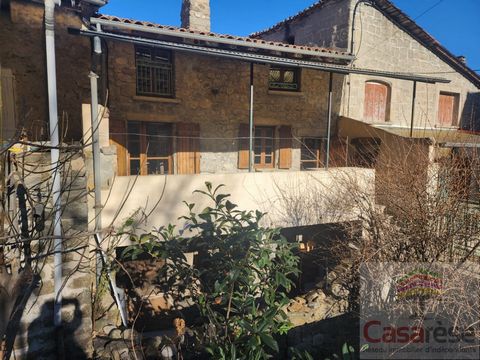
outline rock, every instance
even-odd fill
[[[295,301],[296,302],[291,303],[287,308],[287,311],[290,312],[300,312],[304,310],[305,306],[302,304]]]
[[[163,360],[173,360],[176,353],[176,352],[173,346],[167,345],[161,349],[161,356]]]
[[[109,334],[108,332],[108,336],[112,339],[119,340],[117,339],[122,339],[122,331],[120,329],[116,328],[112,330],[111,330]]]
[[[294,298],[294,302],[295,301],[301,304],[306,304],[306,302],[307,302],[305,298],[298,296]]]
[[[109,324],[105,326],[104,326],[102,330],[105,335],[109,335],[113,330],[117,329],[117,327],[113,325]]]
[[[131,341],[133,337],[134,342],[135,341],[137,337],[136,331],[133,329],[125,329],[122,334],[123,339],[126,341]]]

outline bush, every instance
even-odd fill
[[[186,204],[190,214],[181,218],[186,221],[184,228],[178,231],[173,225],[162,227],[156,231],[138,236],[131,232],[127,232],[134,244],[125,250],[124,256],[135,258],[142,254],[165,260],[166,264],[158,275],[158,282],[165,293],[170,294],[177,301],[189,301],[197,307],[203,319],[193,331],[197,344],[214,359],[267,359],[280,352],[275,336],[288,332],[290,325],[283,309],[289,301],[287,295],[293,285],[292,278],[298,275],[298,259],[292,252],[292,247],[277,229],[271,229],[260,226],[260,221],[264,215],[258,211],[241,211],[228,199],[229,195],[219,193],[220,186],[214,189],[211,183],[206,183],[206,191],[196,191],[211,199],[213,205],[195,214],[195,204]],[[195,268],[188,266],[184,253],[198,251]]]

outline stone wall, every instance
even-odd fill
[[[89,239],[86,234],[88,219],[86,179],[86,171],[82,154],[76,151],[67,151],[62,154],[63,163],[62,170],[62,227],[64,236],[63,245],[63,299],[62,318],[63,332],[59,333],[54,329],[53,321],[54,279],[53,250],[53,241],[49,237],[53,231],[52,216],[50,162],[50,152],[29,152],[22,158],[21,163],[29,174],[22,180],[34,204],[45,204],[45,230],[34,233],[31,244],[33,261],[31,275],[24,277],[23,294],[24,300],[15,317],[18,327],[15,332],[12,359],[56,359],[62,351],[71,359],[85,359],[92,356],[92,327],[91,286],[93,280],[90,261]],[[13,264],[18,269],[19,252],[13,248],[7,248],[6,255],[7,263]],[[41,192],[44,201],[36,202],[37,187]],[[30,228],[33,224],[31,216],[29,216]],[[16,276],[14,270],[12,277]]]
[[[210,0],[182,0],[181,21],[181,27],[188,28],[194,30],[208,32],[210,31]]]
[[[358,26],[355,32],[355,52],[358,58],[354,64],[358,67],[398,72],[424,74],[436,77],[442,77],[452,81],[448,84],[430,84],[418,83],[417,88],[417,96],[415,114],[415,127],[430,127],[437,126],[439,95],[441,91],[460,94],[460,124],[471,124],[470,117],[473,105],[469,99],[470,94],[478,93],[478,89],[462,75],[432,52],[404,31],[397,27],[394,23],[373,7],[360,5],[357,15],[362,17],[362,21],[357,21]],[[350,75],[349,80],[350,85],[344,98],[345,110],[345,116],[362,119],[363,111],[365,80],[382,80],[391,86],[391,124],[410,126],[413,88],[413,83],[409,81],[354,75]]]
[[[294,40],[295,44],[300,44],[346,50],[349,45],[349,28],[350,10],[345,0],[334,0],[332,1],[326,1],[324,5],[319,8],[312,9],[307,17],[301,17],[281,26],[270,32],[261,35],[262,38],[274,41],[288,41]]]
[[[44,14],[44,7],[42,2],[38,3],[20,0],[11,0],[10,5],[10,11],[4,10],[0,11],[0,63],[2,67],[12,69],[15,80],[15,89],[17,124],[26,128],[30,139],[45,139],[48,135],[48,109],[45,46],[45,37],[43,20]],[[78,12],[66,7],[56,7],[56,52],[58,92],[58,111],[63,124],[62,130],[65,134],[64,141],[81,140],[81,108],[82,102],[89,102],[90,94],[88,77],[90,66],[90,39],[68,35],[68,27],[80,28],[82,24]]]
[[[421,74],[434,77],[444,77],[452,82],[448,84],[432,84],[418,83],[414,127],[437,127],[439,92],[458,93],[460,97],[459,118],[459,126],[471,128],[478,120],[480,112],[480,102],[479,91],[472,83],[406,32],[401,29],[374,7],[360,3],[355,16],[354,53],[358,58],[353,62],[355,67],[384,71]],[[339,48],[345,51],[350,51],[353,13],[357,0],[331,0],[323,6],[315,9],[305,16],[292,21],[288,26],[284,25],[271,32],[260,35],[264,39],[286,41],[288,36],[294,36],[296,44],[307,44]],[[391,86],[390,124],[401,126],[410,126],[413,94],[413,82],[388,78],[352,74],[346,77],[342,101],[341,115],[363,121],[364,111],[365,81],[381,81]]]
[[[249,64],[238,61],[178,52],[174,53],[175,83],[175,99],[136,96],[136,75],[134,46],[127,44],[109,42],[110,104],[110,133],[124,134],[126,121],[153,121],[174,123],[183,122],[200,123],[201,173],[226,173],[237,172],[239,125],[249,123]],[[269,67],[265,65],[255,65],[254,119],[256,125],[268,125],[273,126],[292,125],[294,137],[314,136],[325,137],[327,124],[328,73],[306,69],[301,70],[301,92],[269,91],[268,86]],[[340,107],[341,91],[343,83],[343,75],[334,75],[335,94],[333,112],[335,124]],[[300,169],[300,141],[293,140],[293,170]]]

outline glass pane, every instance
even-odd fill
[[[167,157],[171,155],[171,127],[169,124],[153,123],[146,123],[147,145],[147,152],[148,156],[155,157]]]
[[[312,169],[317,168],[317,162],[302,162],[301,164],[301,168],[302,170],[307,169]]]
[[[162,159],[148,159],[147,164],[147,173],[150,174],[154,174],[159,175],[168,174],[169,172],[168,164],[168,160]]]
[[[136,48],[136,59],[141,61],[142,60],[150,60],[151,58],[151,49],[147,48],[143,48],[139,47],[140,48]]]
[[[129,122],[128,125],[127,130],[128,134],[127,141],[127,145],[128,151],[131,157],[139,157],[140,155],[140,138],[141,134],[140,123],[136,122]]]
[[[266,155],[265,158],[265,164],[272,164],[272,156],[270,155]]]
[[[293,83],[294,81],[294,72],[292,71],[285,71],[284,74],[284,82],[287,83]]]
[[[279,82],[281,77],[281,71],[277,69],[271,69],[270,72],[269,81],[272,82]]]
[[[131,157],[140,157],[140,142],[136,140],[132,141],[129,140],[128,145],[128,151]]]
[[[255,155],[254,159],[254,163],[256,164],[260,164],[261,162],[261,156],[259,155]]]
[[[139,175],[140,173],[140,160],[138,159],[131,159],[130,162],[130,175]]]

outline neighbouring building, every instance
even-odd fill
[[[389,156],[398,143],[422,143],[427,153],[432,145],[450,148],[478,145],[477,136],[465,133],[478,125],[480,76],[466,65],[465,60],[450,53],[388,0],[323,0],[267,30],[244,37],[211,33],[209,0],[182,0],[181,28],[102,14],[103,0],[62,0],[56,11],[56,46],[60,124],[63,142],[75,145],[83,144],[87,170],[86,188],[93,193],[93,178],[91,140],[91,96],[100,101],[99,125],[102,169],[96,169],[102,181],[102,228],[117,226],[139,208],[145,208],[150,215],[144,227],[172,224],[182,225],[178,219],[185,211],[184,201],[205,205],[193,191],[202,188],[206,181],[226,185],[226,190],[241,208],[268,211],[267,224],[286,228],[290,238],[309,242],[308,237],[317,232],[312,226],[356,220],[355,209],[333,209],[307,193],[321,190],[335,199],[338,177],[346,173],[370,193],[374,194],[375,158]],[[46,80],[43,1],[27,0],[0,0],[0,56],[3,142],[24,134],[32,141],[48,140],[48,106]],[[94,230],[94,202],[89,200],[90,230]],[[307,203],[314,211],[296,211],[293,203]],[[90,80],[98,76],[98,94],[91,93]],[[26,350],[18,343],[18,355]]]

